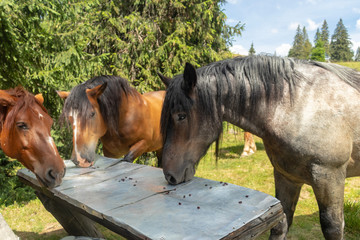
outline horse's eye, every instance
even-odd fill
[[[178,116],[178,121],[182,121],[186,118],[186,114],[182,113],[179,113]]]
[[[16,125],[19,129],[24,130],[28,130],[29,129],[26,123],[22,122],[17,122]]]
[[[93,118],[94,117],[96,113],[95,112],[91,112],[90,114],[90,118]]]

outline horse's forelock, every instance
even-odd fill
[[[135,89],[131,88],[127,80],[117,76],[99,76],[91,79],[73,88],[65,102],[61,118],[68,122],[69,115],[73,112],[77,112],[77,116],[80,120],[81,126],[85,126],[86,121],[89,114],[92,109],[92,106],[87,97],[86,93],[86,89],[90,89],[95,87],[106,82],[107,86],[104,92],[100,96],[98,100],[100,111],[107,126],[108,130],[111,135],[117,135],[119,127],[119,107],[121,103],[121,93],[125,93],[125,96],[132,95],[137,91]]]
[[[6,117],[5,127],[9,129],[12,129],[15,123],[15,118],[18,114],[27,109],[31,109],[32,113],[37,114],[32,109],[35,104],[39,105],[44,112],[48,113],[45,107],[35,98],[33,94],[31,94],[24,89],[24,88],[19,86],[13,89],[7,90],[7,93],[11,95],[12,96],[17,98],[16,104],[12,107],[12,109]]]

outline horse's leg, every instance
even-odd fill
[[[145,152],[148,147],[148,145],[146,141],[144,140],[142,140],[135,143],[135,144],[130,147],[129,152],[125,155],[124,160],[129,162],[133,162],[134,160]]]
[[[276,197],[280,200],[283,207],[284,212],[286,216],[286,220],[281,221],[278,225],[271,229],[271,234],[269,239],[274,240],[286,239],[286,235],[290,226],[291,226],[293,219],[294,212],[299,198],[301,188],[303,184],[295,183],[289,180],[281,174],[276,170],[274,168],[274,173]]]
[[[257,149],[256,150],[256,145],[252,134],[248,132],[244,132],[244,147],[243,151],[241,155],[241,157],[244,157],[249,156],[255,153]]]
[[[162,151],[163,149],[162,148],[156,151],[156,155],[158,160],[158,167],[161,168],[162,168]]]
[[[344,215],[343,211],[344,197],[344,188],[346,172],[344,169],[329,169],[318,165],[312,166],[313,181],[315,182],[312,185],[317,201],[319,209],[320,220],[322,231],[324,235],[325,239],[338,240],[343,240],[344,222]]]

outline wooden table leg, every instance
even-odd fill
[[[54,216],[63,227],[68,234],[76,236],[84,236],[98,238],[104,238],[103,234],[96,228],[95,222],[85,216],[81,214],[76,211],[72,211],[60,202],[53,199],[49,197],[45,194],[38,191],[34,191],[46,209],[48,211]]]

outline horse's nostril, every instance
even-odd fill
[[[172,175],[168,173],[167,175],[166,173],[166,180],[170,183],[168,184],[176,185],[177,183],[177,182],[176,178],[172,176]]]
[[[47,174],[50,178],[51,179],[55,180],[56,178],[56,176],[54,176],[54,173],[52,169],[50,169],[49,171],[48,169],[48,174]]]

